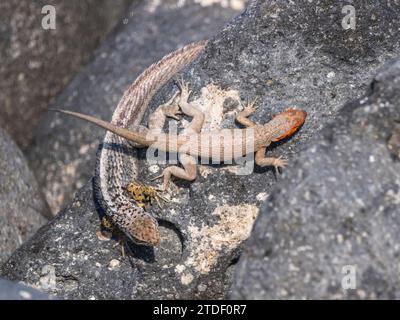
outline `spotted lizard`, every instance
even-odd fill
[[[303,124],[307,115],[305,111],[291,108],[275,116],[267,123],[263,125],[255,123],[248,118],[255,110],[254,103],[248,103],[242,111],[237,115],[236,120],[246,128],[240,129],[224,129],[208,132],[201,132],[205,117],[204,113],[199,110],[188,102],[190,91],[186,83],[180,81],[180,96],[175,95],[171,100],[157,108],[149,117],[147,128],[140,124],[148,104],[157,90],[177,72],[196,58],[206,45],[205,41],[188,45],[166,56],[143,72],[124,94],[115,111],[110,122],[76,112],[58,109],[57,111],[85,120],[107,130],[104,140],[100,149],[96,167],[95,188],[106,209],[106,214],[111,220],[128,238],[137,243],[154,247],[160,243],[160,237],[157,220],[134,202],[126,193],[126,188],[137,175],[137,167],[133,155],[136,147],[149,147],[163,151],[177,153],[182,167],[172,166],[166,167],[158,178],[163,177],[163,190],[166,189],[172,176],[191,181],[195,180],[197,173],[196,158],[210,158],[219,157],[219,160],[233,159],[242,155],[255,154],[255,162],[260,166],[272,166],[278,169],[287,165],[287,160],[280,158],[265,157],[266,149],[271,143],[290,137]],[[178,135],[164,133],[162,129],[167,117],[178,119],[181,112],[193,118],[190,124]]]

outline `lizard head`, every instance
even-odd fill
[[[143,212],[137,216],[133,219],[131,219],[129,224],[125,226],[124,230],[126,234],[130,240],[137,244],[151,246],[155,246],[159,245],[160,241],[160,237],[157,220],[152,217],[147,213]]]
[[[307,115],[306,111],[297,109],[290,108],[274,116],[271,120],[269,124],[273,125],[274,131],[274,137],[272,141],[276,142],[291,136],[302,126],[305,121]]]

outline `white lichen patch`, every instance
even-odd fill
[[[257,194],[256,199],[259,201],[265,201],[267,199],[268,195],[268,194],[264,192],[260,192],[262,193]]]
[[[327,74],[327,78],[329,78],[330,79],[335,77],[336,76],[335,72],[332,71]]]
[[[226,99],[230,98],[236,101],[238,101],[238,105],[240,105],[240,96],[238,90],[224,90],[217,86],[213,84],[209,84],[201,89],[201,94],[199,98],[195,100],[190,102],[193,105],[200,110],[205,114],[205,119],[203,127],[201,132],[206,132],[214,130],[219,130],[221,127],[221,123],[224,117],[223,107]]]
[[[179,265],[176,265],[175,270],[176,273],[180,274],[187,268],[183,265],[181,264],[177,264]]]
[[[201,176],[206,179],[207,179],[208,175],[212,174],[213,173],[213,169],[212,168],[207,166],[199,165],[198,167],[198,171]]]
[[[194,279],[193,275],[191,273],[187,272],[188,273],[184,273],[181,277],[181,283],[184,285],[189,285]]]
[[[112,259],[109,263],[108,268],[111,271],[115,270],[115,269],[119,268],[120,264],[120,261],[116,259]]]
[[[160,171],[160,167],[157,165],[152,165],[148,167],[149,172],[153,174],[155,174],[159,172]]]
[[[177,213],[175,209],[171,209],[169,210],[170,216],[175,216]]]
[[[202,274],[206,274],[210,272],[213,266],[215,266],[222,251],[232,250],[249,237],[254,222],[260,209],[253,205],[245,204],[237,206],[221,206],[215,209],[213,215],[219,216],[219,221],[215,224],[211,226],[204,226],[200,228],[196,226],[189,226],[189,230],[192,240],[189,245],[189,250],[190,254],[184,264]]]
[[[48,291],[55,290],[56,288],[56,271],[54,266],[50,265],[44,265],[41,271],[41,277],[39,278],[39,282],[37,285],[40,289],[44,291]]]
[[[392,189],[390,189],[386,192],[385,196],[385,200],[386,202],[390,202],[394,205],[399,205],[400,203],[400,191],[396,192]]]

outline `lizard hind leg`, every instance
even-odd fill
[[[167,102],[157,107],[157,108],[149,117],[148,124],[148,128],[152,134],[158,134],[163,132],[163,129],[167,116],[176,120],[180,120],[179,116],[181,113],[179,106],[177,102],[177,97],[180,92],[176,92],[172,98]]]
[[[183,168],[176,166],[172,166],[168,167],[163,170],[162,174],[152,179],[153,180],[160,178],[164,178],[163,179],[162,191],[166,191],[171,178],[173,176],[180,178],[187,181],[192,181],[196,179],[197,175],[197,165],[196,160],[194,157],[184,154],[180,154],[179,159],[183,167]]]
[[[277,172],[279,172],[279,169],[284,167],[288,164],[286,159],[282,159],[282,157],[275,158],[271,157],[265,157],[266,148],[264,147],[263,147],[256,152],[255,159],[256,164],[262,167],[269,166],[270,166],[274,167]]]
[[[123,234],[116,227],[107,216],[102,216],[100,222],[100,228],[96,231],[96,235],[99,240],[102,241],[108,241],[114,238],[120,239]]]

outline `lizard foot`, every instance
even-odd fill
[[[187,101],[188,98],[191,92],[191,90],[189,90],[189,84],[183,80],[183,78],[181,78],[181,80],[178,81],[178,85],[181,93],[180,94],[180,99]]]
[[[282,158],[282,156],[281,156],[277,158],[275,158],[273,164],[271,165],[275,168],[276,172],[279,172],[279,170],[284,168],[288,163],[288,160]]]
[[[172,104],[174,105],[166,106],[164,109],[164,114],[168,117],[172,118],[178,121],[180,120],[179,114],[180,116],[182,113],[178,104]]]
[[[163,184],[161,188],[159,188],[160,191],[165,192],[167,189],[169,182],[170,181],[165,182],[165,180],[164,171],[163,173],[151,179],[151,181],[153,181],[159,179],[164,178],[164,180]]]
[[[112,239],[114,233],[117,231],[111,222],[106,216],[102,217],[100,224],[100,229],[96,231],[96,234],[97,238],[101,241],[108,241]]]
[[[111,233],[107,231],[97,230],[96,233],[97,238],[101,241],[108,241],[112,239],[112,233]]]
[[[171,177],[172,175],[169,169],[167,168],[163,170],[162,174],[159,175],[151,179],[152,181],[154,180],[163,178],[163,182],[162,186],[159,190],[163,192],[164,192],[168,191],[168,187],[170,184]]]
[[[244,107],[243,112],[244,112],[250,115],[251,114],[252,114],[257,110],[258,106],[256,106],[256,104],[258,100],[258,98],[256,98],[251,101],[251,102],[248,101]]]
[[[181,98],[177,98],[179,94],[179,92],[176,92],[169,101],[162,105],[163,112],[165,116],[172,118],[179,121],[180,119],[179,115],[183,114],[182,113],[179,106],[178,101]]]

